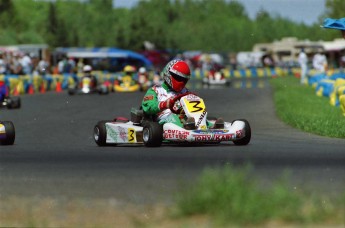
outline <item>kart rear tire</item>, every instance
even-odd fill
[[[12,122],[10,121],[2,121],[1,124],[3,124],[5,128],[5,139],[1,140],[0,139],[0,144],[3,145],[13,145],[15,140],[15,128]]]
[[[76,93],[76,89],[70,88],[68,90],[68,94],[71,95],[75,95]]]
[[[93,135],[95,141],[98,146],[102,147],[107,145],[106,143],[106,139],[107,135],[105,123],[109,122],[107,121],[99,121],[95,126],[94,128]]]
[[[145,146],[150,147],[157,147],[161,146],[163,139],[163,126],[157,122],[145,122],[144,126],[143,127],[143,141]]]
[[[251,138],[251,128],[248,121],[244,119],[240,119],[237,121],[243,121],[245,124],[245,137],[242,138],[238,140],[233,141],[234,144],[237,145],[246,145],[250,142]]]

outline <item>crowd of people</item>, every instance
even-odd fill
[[[50,65],[49,61],[43,58],[39,58],[36,54],[30,53],[26,53],[15,51],[0,51],[0,75],[4,74],[9,75],[13,74],[18,75],[22,75],[35,74],[42,75],[50,73]]]

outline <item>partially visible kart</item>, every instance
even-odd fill
[[[15,129],[13,123],[10,121],[0,121],[0,145],[13,145],[15,140]]]
[[[10,96],[9,89],[5,84],[5,82],[4,81],[0,81],[0,107],[6,107],[9,109],[17,109],[21,107],[21,101],[20,97],[16,96]]]
[[[94,86],[91,78],[87,77],[83,77],[80,83],[76,85],[72,85],[72,86],[68,88],[68,93],[69,95],[84,94],[92,94],[96,93],[101,94],[108,94],[109,92],[108,88],[106,85],[102,85]]]
[[[21,101],[20,97],[14,96],[15,97],[5,96],[0,102],[0,107],[7,107],[9,109],[19,109],[21,106]]]
[[[140,84],[130,76],[123,76],[123,77],[116,79],[114,83],[114,92],[132,92],[139,91],[141,88]]]
[[[203,79],[203,84],[206,86],[229,86],[231,82],[230,79],[228,79],[225,77],[223,72],[219,71],[210,71],[207,76],[206,75]]]
[[[113,120],[106,120],[100,121],[95,125],[93,134],[95,142],[98,146],[102,146],[122,144],[143,144],[148,147],[158,147],[165,143],[173,143],[180,144],[184,143],[211,144],[217,144],[223,141],[231,141],[236,145],[246,145],[250,142],[251,136],[251,129],[248,121],[244,119],[238,119],[231,122],[226,122],[220,127],[215,127],[216,123],[215,118],[207,118],[208,114],[202,98],[192,93],[186,93],[174,98],[174,105],[171,109],[172,112],[178,114],[185,119],[194,117],[195,121],[193,128],[181,127],[173,123],[159,124],[155,116],[146,115],[141,108],[132,108],[131,113],[131,120],[121,117],[116,118]]]

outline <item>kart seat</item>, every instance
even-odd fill
[[[144,112],[142,108],[142,106],[141,106],[138,108],[132,107],[131,112],[131,121],[132,121],[134,125],[141,125],[143,121],[157,121],[157,116],[155,115],[150,115]]]

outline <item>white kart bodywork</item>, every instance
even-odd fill
[[[245,129],[245,122],[241,121],[234,121],[233,123],[225,122],[224,129],[205,129],[187,130],[176,125],[172,123],[167,123],[163,125],[163,139],[168,141],[175,142],[212,142],[229,141],[233,141],[244,137]],[[143,143],[142,135],[143,131],[143,126],[135,126],[133,122],[131,121],[126,123],[116,122],[109,122],[105,123],[106,129],[106,144],[139,143]]]
[[[101,121],[95,126],[94,133],[94,137],[97,144],[101,146],[113,144],[132,144],[143,143],[146,145],[151,144],[147,141],[153,142],[153,145],[159,146],[162,142],[155,143],[155,141],[171,142],[176,143],[182,143],[186,142],[193,143],[210,143],[226,141],[232,141],[238,145],[245,145],[249,143],[251,135],[251,130],[249,124],[246,120],[235,120],[231,122],[224,122],[224,127],[220,129],[215,129],[208,126],[214,125],[216,119],[208,120],[206,108],[203,99],[193,94],[189,94],[180,98],[178,105],[183,109],[186,116],[195,118],[195,129],[191,130],[188,130],[173,123],[167,123],[160,125],[156,122],[148,122],[140,123],[122,119],[119,121],[115,119],[114,121]],[[158,133],[152,131],[160,131]]]

